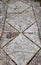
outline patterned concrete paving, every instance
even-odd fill
[[[40,10],[41,12],[41,7],[38,6],[40,5],[36,5],[39,3],[35,4],[35,2],[31,2],[30,0],[8,0],[10,1],[6,0],[2,0],[1,2],[0,0],[0,65],[41,65],[41,41],[39,37],[41,36],[41,31],[40,33],[41,29],[40,28],[41,26],[40,21],[41,23],[40,19],[41,21],[41,17]]]
[[[35,5],[38,3],[34,3],[33,7],[34,9],[35,14],[36,14],[38,26],[39,28],[39,35],[41,39],[41,7],[39,7],[39,3],[36,7]]]

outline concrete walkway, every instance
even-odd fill
[[[0,65],[41,65],[41,38],[40,40],[41,36],[41,23],[40,25],[41,21],[41,7],[40,7],[38,2],[33,2],[32,0],[32,2],[29,0],[20,0],[22,1],[18,0],[8,0],[10,1],[6,0],[8,1],[5,0],[4,1],[0,1]]]

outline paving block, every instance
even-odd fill
[[[6,53],[15,61],[17,65],[26,65],[31,59],[39,49],[39,48],[28,39],[21,33],[22,34],[18,34],[20,35],[18,36],[7,45],[3,48]]]
[[[19,32],[22,32],[32,24],[35,22],[34,14],[33,13],[32,7],[30,7],[30,5],[28,5],[20,1],[17,2],[13,4],[9,4],[9,6],[8,6],[8,11],[7,12],[9,12],[9,13],[7,13],[7,20],[9,24],[11,24],[12,26],[15,27]],[[19,4],[20,4],[20,5]],[[18,5],[19,5],[19,6]],[[14,6],[14,7],[13,6]],[[28,8],[29,7],[29,8]],[[10,15],[10,16],[9,15]]]

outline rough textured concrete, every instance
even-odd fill
[[[41,50],[40,50],[30,63],[29,65],[41,65]]]
[[[26,64],[31,65],[41,65],[41,39],[40,41],[41,35],[41,23],[40,25],[41,21],[41,8],[38,3],[37,1],[36,3],[32,1],[32,2],[29,0],[0,0],[0,65],[28,65]]]
[[[36,4],[34,1],[32,5],[33,5],[33,7],[36,17],[39,30],[39,35],[41,39],[41,7],[40,7],[38,2],[38,5],[36,1]]]
[[[39,49],[36,45],[35,45],[22,34],[18,34],[20,35],[14,39],[14,40],[10,42],[11,43],[7,45],[9,46],[4,47],[5,53],[6,51],[8,55],[9,53],[9,55],[17,64],[18,65],[26,65],[27,63],[33,56]]]
[[[31,27],[24,31],[24,35],[25,35],[33,41],[33,42],[41,47],[40,38],[39,40],[38,31],[37,24],[36,23],[31,26]]]

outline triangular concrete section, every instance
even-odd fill
[[[9,41],[13,39],[17,36],[18,36],[19,32],[8,24],[7,22],[5,25],[4,35],[2,37],[1,43],[1,47],[2,47],[8,43]]]
[[[29,28],[25,31],[24,30],[24,35],[25,35],[35,43],[41,47],[41,46],[38,34],[38,28],[36,23],[34,24]]]

